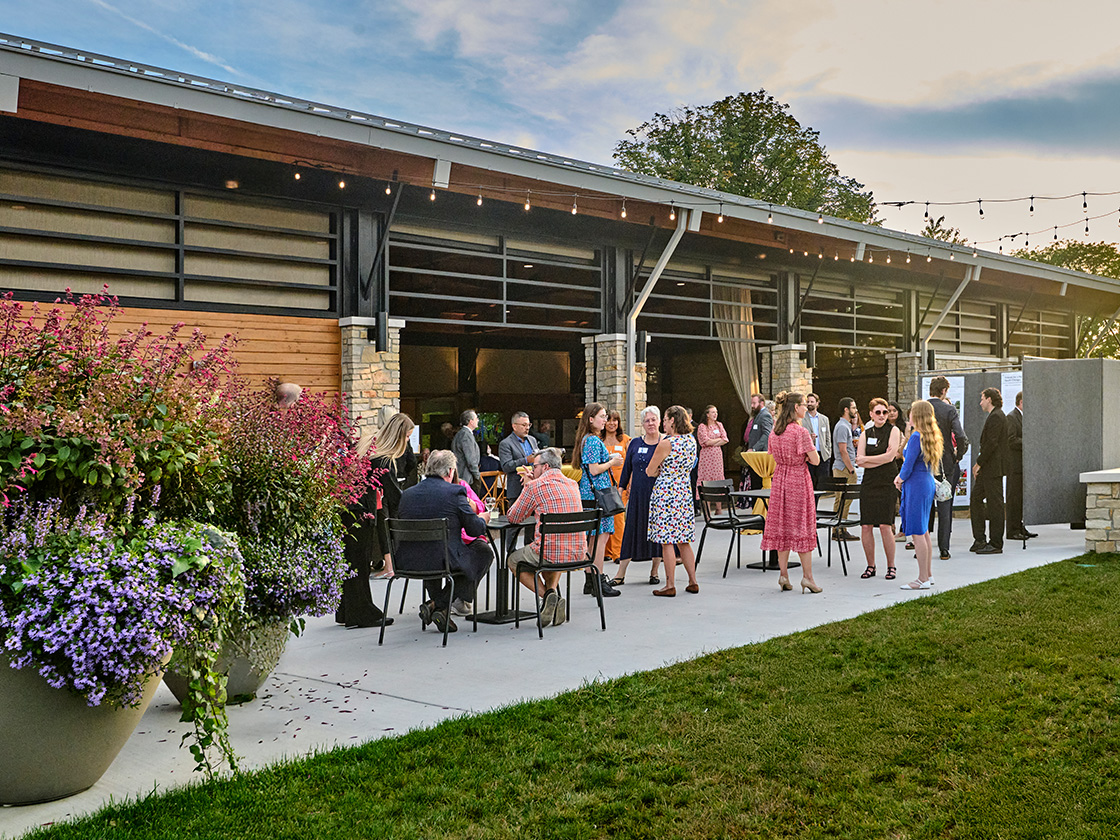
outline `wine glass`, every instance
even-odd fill
[[[483,501],[486,509],[492,518],[497,508],[497,502],[495,498],[491,496],[486,496]]]

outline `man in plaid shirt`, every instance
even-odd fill
[[[507,513],[508,521],[518,523],[533,515],[578,512],[583,510],[578,483],[562,475],[560,451],[554,448],[547,448],[534,453],[530,474],[523,479],[523,490]],[[558,595],[561,572],[537,573],[522,572],[519,579],[525,587],[545,595],[540,615],[542,626],[559,625],[567,621],[566,601]],[[586,535],[581,533],[551,535],[548,544],[548,562],[578,561],[586,557]],[[526,563],[536,566],[540,564],[541,539],[539,533],[531,544],[510,553],[507,566],[515,574],[518,563]]]

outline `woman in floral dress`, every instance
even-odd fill
[[[776,397],[778,415],[767,447],[776,462],[761,549],[777,551],[780,569],[779,586],[783,591],[792,589],[788,576],[788,562],[790,551],[799,553],[803,574],[801,582],[802,592],[821,593],[812,576],[812,553],[816,546],[816,512],[812,481],[806,464],[818,465],[820,457],[809,431],[801,425],[807,411],[802,394],[782,392]]]
[[[728,436],[721,422],[718,421],[718,409],[713,405],[707,405],[702,420],[697,427],[697,438],[699,446],[698,482],[709,481],[721,481],[725,479],[723,446],[729,442]],[[713,505],[713,512],[718,515],[721,509],[719,505]]]
[[[685,409],[677,404],[666,409],[663,430],[667,436],[659,443],[647,468],[647,475],[657,478],[652,493],[650,507],[649,541],[662,544],[662,557],[669,558],[664,565],[666,588],[652,592],[655,596],[675,597],[675,567],[669,547],[675,545],[689,579],[686,592],[699,593],[695,570],[695,557],[691,545],[694,534],[694,509],[690,480],[690,474],[697,458],[697,443],[692,434],[692,425]]]

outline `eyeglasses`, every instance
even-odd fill
[[[888,412],[885,410],[879,409],[871,412],[873,416],[874,415],[886,415]]]

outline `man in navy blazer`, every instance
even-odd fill
[[[987,388],[982,391],[980,406],[988,415],[981,434],[979,450],[973,470],[973,480],[970,504],[970,510],[974,542],[969,550],[982,555],[1002,554],[1005,522],[1003,483],[1008,457],[1007,420],[1002,408],[1003,401],[999,389]],[[985,524],[988,524],[988,536],[985,540]]]
[[[464,487],[458,483],[455,453],[445,450],[435,450],[428,457],[425,480],[403,492],[398,513],[399,519],[428,519],[447,518],[449,522],[448,545],[454,587],[439,580],[425,582],[425,589],[430,600],[420,606],[422,628],[433,622],[442,633],[445,622],[449,633],[457,629],[448,612],[453,596],[472,603],[477,584],[484,576],[494,557],[490,545],[483,537],[487,532],[488,512],[476,513]],[[438,570],[442,568],[443,556],[442,546],[421,542],[401,542],[394,556],[396,569]],[[461,537],[462,532],[475,539],[466,544]]]

